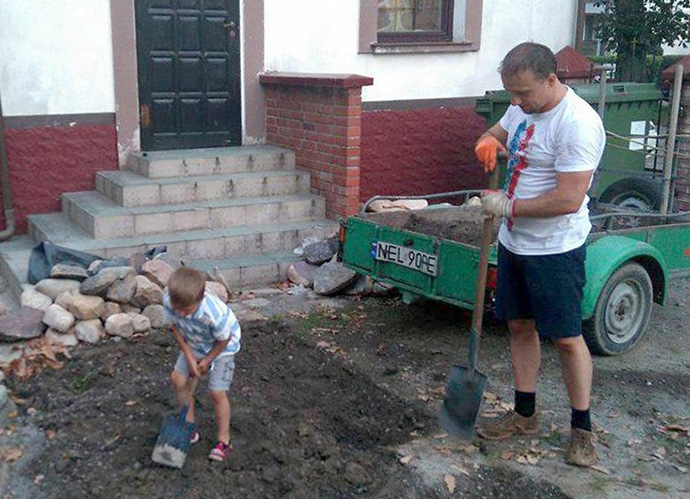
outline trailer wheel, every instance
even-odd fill
[[[583,335],[591,351],[596,354],[612,356],[623,353],[631,349],[642,337],[649,322],[653,299],[653,290],[651,280],[647,272],[641,265],[632,262],[624,265],[614,272],[607,281],[598,300],[594,316],[583,324]]]
[[[662,199],[662,191],[659,183],[643,178],[625,178],[611,185],[602,195],[599,199],[601,202],[613,204],[618,206],[646,211],[656,210],[660,207]]]

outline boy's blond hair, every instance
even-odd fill
[[[172,274],[168,282],[168,291],[171,305],[174,310],[179,310],[184,309],[196,304],[200,303],[204,296],[206,279],[203,273],[195,269],[188,267],[181,267]]]

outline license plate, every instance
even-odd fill
[[[388,262],[416,270],[429,275],[437,276],[437,256],[432,254],[422,252],[414,249],[380,241],[374,241],[372,245],[372,258],[376,260]]]

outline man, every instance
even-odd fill
[[[554,340],[559,353],[563,375],[571,405],[571,439],[566,458],[567,463],[588,467],[598,461],[590,418],[590,397],[592,378],[592,360],[581,333],[581,304],[585,275],[585,242],[590,230],[587,192],[605,146],[605,132],[600,118],[590,106],[556,78],[556,57],[546,46],[524,42],[512,49],[501,62],[500,71],[505,89],[511,94],[511,105],[500,121],[479,138],[475,150],[478,158],[488,172],[495,168],[497,154],[504,151],[510,155],[503,190],[485,192],[482,197],[483,211],[504,218],[499,234],[497,303],[497,315],[508,322],[515,389],[515,408],[497,421],[488,424],[478,430],[480,437],[497,440],[520,434],[537,434],[539,430],[539,413],[535,410],[537,381],[541,358],[540,335]]]

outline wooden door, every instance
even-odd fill
[[[242,136],[241,123],[239,0],[135,0],[136,8],[140,117],[142,150],[194,148],[241,145]]]

